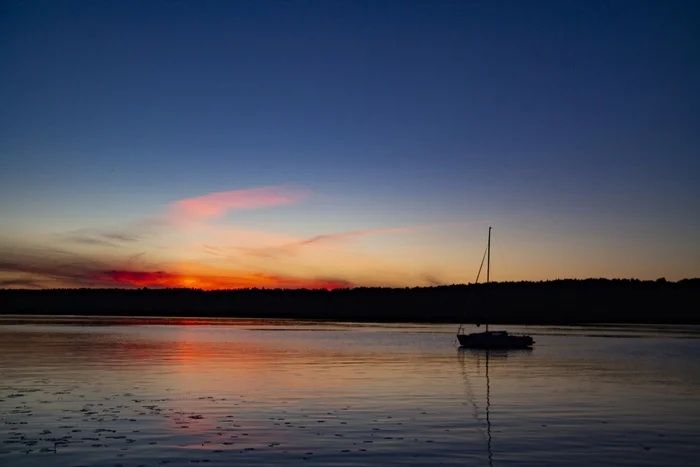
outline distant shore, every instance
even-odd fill
[[[672,282],[663,280],[647,281],[632,279],[571,279],[536,282],[515,282],[406,288],[362,288],[327,290],[248,289],[221,291],[204,291],[193,289],[101,289],[0,290],[0,314],[38,315],[197,317],[266,318],[291,319],[320,319],[357,322],[480,323],[487,319],[490,323],[535,324],[635,323],[658,324],[700,324],[700,278]]]

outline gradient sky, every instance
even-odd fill
[[[334,287],[368,285],[407,286],[473,282],[484,250],[488,225],[493,226],[492,281],[598,277],[676,280],[700,275],[700,3],[693,1],[193,1],[5,1],[0,11],[0,287],[146,286],[237,287]]]

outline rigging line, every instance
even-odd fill
[[[482,270],[483,266],[487,253],[488,248],[486,249],[485,249],[480,266],[476,279],[475,283],[478,283],[479,278]]]
[[[475,284],[477,284],[481,273],[486,256],[487,255],[488,247],[487,247],[484,252],[478,273],[476,279]],[[473,290],[469,295],[468,300],[466,304],[466,307],[468,310],[473,300],[474,292]],[[463,324],[460,324],[459,328],[458,329],[458,334],[460,333],[463,328]]]

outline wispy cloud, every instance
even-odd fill
[[[123,232],[102,232],[101,235],[106,238],[122,242],[133,242],[137,241],[141,239],[141,237],[137,235]]]
[[[285,288],[334,289],[354,286],[351,282],[341,278],[317,277],[298,277],[287,275],[258,272],[227,270],[206,270],[201,267],[188,267],[180,268],[173,266],[159,270],[153,269],[125,269],[115,262],[110,269],[109,263],[104,262],[86,261],[80,257],[66,258],[62,261],[33,256],[25,256],[8,261],[0,261],[0,272],[19,274],[29,276],[6,279],[0,279],[0,287],[43,287],[45,283],[49,286],[106,287],[197,288],[207,290],[250,288]]]
[[[166,206],[161,214],[112,228],[82,228],[57,236],[63,244],[84,245],[98,247],[63,251],[54,249],[28,248],[23,252],[14,247],[7,250],[10,254],[0,254],[0,272],[8,287],[188,287],[206,289],[228,289],[258,287],[273,288],[335,288],[366,284],[417,282],[438,284],[440,279],[398,264],[395,260],[343,247],[352,240],[367,237],[415,232],[471,222],[440,223],[322,233],[304,238],[282,233],[241,228],[221,219],[228,212],[294,204],[310,195],[307,189],[270,186],[213,193],[174,202]]]
[[[62,241],[79,244],[106,247],[119,247],[126,243],[131,243],[139,240],[143,237],[135,233],[131,233],[124,231],[109,231],[105,230],[84,228],[75,230],[59,236]]]
[[[438,223],[434,225],[427,225],[409,226],[392,228],[359,230],[334,233],[317,235],[300,241],[296,245],[300,246],[309,245],[321,242],[347,239],[347,238],[367,236],[388,234],[413,231],[425,229],[440,226]]]
[[[36,280],[30,279],[25,279],[20,278],[16,279],[0,279],[0,288],[42,288],[41,282]]]
[[[207,243],[211,243],[212,237],[225,237],[244,238],[258,244],[291,237],[267,232],[255,232],[219,224],[217,220],[229,211],[258,209],[267,207],[293,204],[309,196],[309,189],[283,185],[251,188],[212,193],[192,198],[180,200],[167,205],[163,213],[131,222],[116,228],[83,228],[60,234],[53,238],[63,243],[94,247],[115,249],[127,246],[132,246],[141,241],[165,235],[177,234],[186,231],[190,238],[198,236]],[[216,247],[210,244],[206,250],[209,255],[217,255]],[[155,244],[151,244],[151,248],[163,248]]]
[[[86,235],[78,234],[67,234],[60,239],[63,241],[78,244],[92,246],[106,247],[115,248],[120,246],[112,242],[103,239],[91,237]]]
[[[445,285],[444,281],[440,280],[439,278],[432,274],[426,273],[427,274],[423,274],[422,278],[426,285],[432,286],[436,286]]]
[[[225,254],[224,250],[220,248],[213,246],[205,244],[203,244],[202,247],[205,253],[215,256],[220,257],[224,256]]]
[[[24,258],[13,261],[0,261],[0,272],[19,273],[39,278],[57,284],[70,284],[75,287],[90,286],[98,285],[93,276],[94,269],[92,264],[88,263],[84,263],[77,259],[69,263],[59,262],[52,260],[43,260],[40,258]]]
[[[270,186],[213,193],[193,198],[177,201],[170,206],[170,212],[175,220],[201,220],[222,217],[228,210],[247,210],[273,206],[293,204],[307,197],[309,193],[306,189],[279,186]]]
[[[475,223],[482,223],[486,221],[481,221],[465,222],[461,221],[459,222],[448,222],[428,224],[404,226],[390,228],[370,229],[358,230],[316,235],[299,241],[298,243],[290,244],[300,246],[309,245],[321,242],[341,240],[356,237],[370,236],[392,234],[407,232],[413,232],[450,226],[463,225]]]
[[[374,229],[367,229],[321,234],[280,245],[261,248],[239,247],[237,249],[242,252],[254,256],[270,258],[281,255],[287,255],[296,253],[302,248],[322,243],[335,242],[360,237],[384,235],[425,230],[443,227],[451,225],[456,225],[465,224],[465,222],[454,222],[450,223],[441,223]]]

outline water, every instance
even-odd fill
[[[213,465],[459,465],[482,466],[695,465],[700,456],[700,328],[681,327],[630,326],[534,327],[525,330],[536,338],[535,350],[506,352],[460,351],[455,347],[455,325],[378,325],[284,322],[269,320],[158,320],[44,317],[32,319],[0,317],[0,466],[98,466]]]

